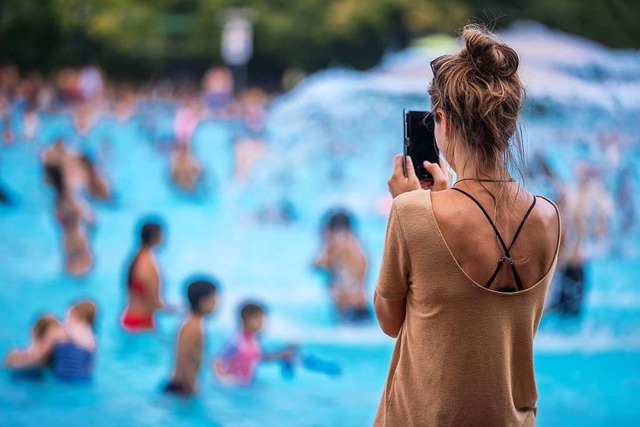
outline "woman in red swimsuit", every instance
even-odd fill
[[[158,223],[148,222],[143,225],[141,232],[141,247],[133,259],[128,272],[127,283],[127,291],[128,295],[127,306],[121,318],[121,324],[124,329],[130,332],[140,332],[154,329],[154,312],[166,307],[161,299],[160,292],[160,276],[153,252],[153,248],[162,242],[162,228]]]

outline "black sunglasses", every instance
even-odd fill
[[[436,66],[438,62],[446,56],[447,55],[441,55],[430,62],[430,65],[432,73],[434,79],[436,79]]]

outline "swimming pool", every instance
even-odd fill
[[[186,197],[168,185],[168,160],[154,146],[142,116],[127,123],[104,117],[86,140],[73,142],[105,155],[104,165],[117,193],[113,205],[94,204],[98,225],[90,235],[97,262],[90,277],[73,280],[60,274],[62,263],[50,192],[43,184],[37,155],[43,144],[61,133],[69,136],[70,118],[62,113],[43,118],[38,140],[1,148],[0,178],[17,200],[16,207],[0,207],[0,238],[1,304],[0,353],[4,354],[11,345],[26,344],[30,325],[37,314],[45,310],[61,316],[69,303],[81,297],[93,297],[99,305],[99,351],[93,384],[72,387],[52,381],[28,382],[15,380],[6,372],[0,372],[0,425],[95,426],[165,426],[217,425],[370,426],[382,391],[393,343],[373,325],[358,327],[336,326],[322,278],[309,267],[319,246],[319,222],[325,210],[342,204],[357,214],[357,229],[370,258],[369,290],[373,288],[384,236],[386,182],[391,158],[398,150],[401,108],[424,108],[426,100],[407,71],[422,53],[410,50],[366,74],[333,70],[311,77],[299,89],[275,101],[269,118],[270,149],[247,183],[230,182],[233,166],[230,125],[208,120],[197,129],[194,146],[206,169],[206,191],[199,195]],[[632,236],[615,235],[622,255],[600,257],[588,266],[589,288],[584,314],[578,321],[545,316],[536,343],[536,363],[539,392],[539,423],[543,426],[634,424],[640,417],[640,302],[638,248],[640,240],[637,228]],[[170,374],[179,315],[161,314],[157,333],[132,336],[122,332],[116,322],[124,302],[124,265],[132,253],[137,219],[147,213],[161,214],[167,225],[166,241],[158,256],[163,275],[165,296],[170,303],[183,304],[184,281],[194,273],[207,273],[219,278],[223,289],[219,313],[207,323],[207,361],[235,328],[235,306],[249,296],[266,301],[270,314],[265,336],[267,347],[296,341],[307,351],[338,362],[344,370],[337,379],[302,371],[289,381],[281,376],[278,365],[261,367],[255,388],[230,390],[216,385],[207,366],[203,367],[198,397],[188,400],[167,398],[158,391]],[[624,107],[614,119],[599,100],[569,106],[564,93],[544,94],[545,88],[534,88],[531,104],[540,104],[545,111],[529,110],[526,119],[529,148],[545,150],[560,173],[569,177],[571,160],[592,155],[589,146],[595,132],[614,128],[634,142],[625,155],[638,166],[638,110],[620,95],[617,102]],[[293,207],[296,219],[286,226],[260,220],[258,212],[285,201]],[[617,63],[607,70],[613,75],[605,83],[580,76],[581,82],[592,91],[604,84],[634,90],[640,83],[627,79]],[[531,73],[550,69],[568,79],[576,74],[551,61],[525,69]],[[167,132],[170,112],[156,113],[157,133]],[[590,44],[575,47],[599,55],[603,54]],[[639,56],[628,66],[640,70]],[[553,33],[558,45],[568,41]]]

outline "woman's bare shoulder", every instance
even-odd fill
[[[533,212],[536,215],[532,215],[532,219],[537,222],[541,225],[549,226],[554,225],[558,223],[559,213],[557,205],[551,200],[541,195],[535,195],[536,201],[536,206]]]
[[[450,189],[432,192],[430,196],[433,210],[435,215],[439,221],[447,222],[450,218],[459,218],[463,205],[459,203],[461,195],[457,192]]]

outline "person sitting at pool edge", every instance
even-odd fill
[[[197,378],[201,363],[204,346],[204,318],[214,311],[217,301],[217,287],[212,282],[205,280],[198,280],[193,282],[188,286],[187,295],[190,307],[190,314],[181,327],[178,335],[176,349],[175,366],[171,380],[164,388],[165,393],[184,395],[193,394],[197,388]]]
[[[226,385],[252,385],[256,369],[261,361],[283,360],[291,362],[297,351],[296,346],[289,346],[280,352],[264,353],[257,336],[263,328],[265,319],[265,308],[261,304],[249,302],[242,305],[240,312],[240,317],[242,325],[241,330],[222,349],[214,361],[213,366],[215,377],[222,383]]]
[[[150,331],[155,328],[154,313],[158,310],[166,307],[161,298],[161,282],[160,273],[152,250],[163,241],[163,234],[161,225],[156,222],[146,222],[142,227],[140,235],[141,246],[134,258],[128,271],[127,282],[127,289],[128,297],[127,306],[121,320],[122,327],[129,332],[137,332]]]
[[[92,377],[93,362],[96,346],[93,330],[97,311],[95,304],[90,301],[82,301],[70,307],[66,314],[64,323],[60,323],[55,317],[48,315],[42,316],[36,323],[33,329],[33,343],[27,350],[12,350],[5,361],[5,366],[21,371],[25,371],[37,368],[51,368],[54,375],[57,379],[68,382],[88,380]]]

